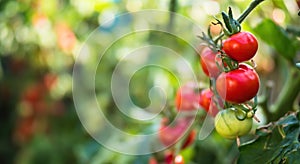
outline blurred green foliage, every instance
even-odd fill
[[[261,163],[298,163],[300,154],[299,147],[299,113],[290,113],[278,121],[272,124],[269,124],[257,130],[256,133],[258,137],[255,140],[255,142],[250,143],[239,148],[241,154],[239,159],[239,163],[256,163],[254,162]]]
[[[296,53],[300,46],[299,47],[299,42],[294,38],[290,38],[287,33],[287,32],[271,20],[270,19],[266,19],[257,26],[256,25],[255,31],[262,39],[275,49],[278,53],[282,54],[283,57],[291,61],[294,59],[297,53]],[[276,39],[272,38],[275,33],[276,35]]]
[[[123,13],[150,9],[169,10],[169,1],[149,0],[51,0],[0,0],[0,115],[1,119],[0,144],[0,163],[15,163],[19,164],[44,163],[54,164],[61,163],[131,163],[140,164],[147,163],[151,155],[139,156],[132,156],[120,154],[106,149],[90,137],[82,126],[76,114],[72,98],[72,71],[76,56],[91,32],[108,19]],[[296,1],[288,0],[268,0],[254,11],[243,25],[243,29],[255,32],[259,39],[260,48],[256,58],[257,68],[263,80],[280,78],[277,72],[287,71],[289,67],[280,67],[282,61],[278,60],[280,54],[292,61],[299,60],[299,44],[295,45],[294,41],[299,43],[299,38],[293,37],[293,42],[289,34],[281,31],[288,26],[299,27],[300,23],[297,13]],[[155,121],[137,126],[136,122],[119,118],[124,118],[117,110],[109,91],[110,77],[117,62],[119,52],[127,50],[131,47],[138,47],[146,43],[166,46],[172,49],[189,60],[200,81],[208,87],[208,81],[200,69],[198,57],[190,48],[188,44],[177,38],[168,37],[164,41],[162,34],[149,32],[132,35],[109,48],[109,54],[115,54],[111,56],[106,56],[105,63],[101,68],[97,70],[96,87],[97,98],[102,100],[103,112],[118,126],[125,125],[129,133],[146,133],[158,127],[159,123]],[[181,152],[187,163],[232,163],[238,158],[238,149],[234,142],[222,138],[217,134],[213,133],[206,140],[198,141],[191,147]],[[191,19],[205,29],[213,20],[212,14],[220,17],[219,13],[231,5],[236,18],[246,7],[251,0],[240,1],[236,0],[226,1],[217,0],[191,1],[178,0],[177,12]],[[149,105],[148,92],[155,82],[155,78],[164,77],[167,82],[168,93],[168,101],[172,105],[175,92],[179,85],[175,78],[165,71],[148,68],[137,72],[132,80],[131,97],[136,104],[142,107]],[[110,38],[110,32],[117,29],[117,24],[101,29],[107,31],[107,35],[103,40]],[[273,94],[277,96],[284,82],[277,84]],[[178,29],[182,28],[180,22],[175,24]],[[161,61],[162,64],[169,64],[173,61]],[[167,27],[170,20],[162,20]],[[91,66],[98,60],[90,60]],[[264,120],[265,116],[263,114],[260,119]],[[185,35],[190,35],[188,30]]]

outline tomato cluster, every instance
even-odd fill
[[[216,115],[215,120],[216,131],[225,138],[230,138],[230,139],[247,134],[251,130],[252,124],[252,119],[253,115],[248,115],[252,117],[244,117],[240,120],[237,116],[241,113],[245,115],[253,109],[251,108],[243,109],[239,108],[253,99],[257,95],[260,84],[258,75],[252,67],[244,62],[251,60],[256,54],[258,47],[258,43],[255,37],[250,32],[239,32],[229,36],[226,40],[222,42],[220,48],[208,47],[203,48],[200,54],[200,62],[203,72],[209,77],[212,84],[212,90],[211,95],[215,93],[217,97],[221,99],[225,104],[224,109]],[[208,101],[206,103],[202,98],[202,105],[207,107]],[[216,104],[222,104],[218,100]]]
[[[164,117],[161,122],[160,127],[158,133],[158,138],[163,146],[170,147],[166,156],[165,154],[165,159],[160,161],[160,162],[168,164],[175,163],[182,164],[184,163],[183,158],[180,154],[174,154],[173,149],[175,145],[181,141],[180,149],[182,150],[192,145],[196,138],[197,133],[195,129],[189,129],[194,117],[188,116],[181,116],[174,118]],[[188,82],[180,87],[177,91],[174,104],[176,109],[175,114],[177,114],[181,112],[186,113],[193,112],[197,111],[201,106],[205,111],[209,111],[211,98],[214,94],[209,90],[200,90],[198,84],[193,82]],[[217,107],[213,105],[214,111],[208,113],[212,115],[216,115],[217,111]],[[149,163],[157,163],[156,159],[151,158]]]
[[[259,76],[251,65],[246,63],[254,57],[258,48],[258,43],[256,39],[250,32],[239,32],[239,24],[236,24],[235,30],[228,33],[228,38],[222,42],[220,39],[220,46],[213,40],[211,36],[207,37],[200,37],[204,40],[208,41],[208,46],[204,47],[199,53],[200,57],[200,65],[205,75],[209,77],[210,83],[210,88],[201,88],[197,83],[189,82],[181,86],[177,91],[175,98],[175,103],[176,110],[171,110],[173,114],[182,113],[197,113],[197,109],[203,109],[210,117],[214,117],[216,130],[219,134],[225,138],[232,139],[248,134],[252,127],[254,114],[256,110],[256,96],[258,92],[260,84]],[[165,116],[162,120],[158,133],[158,137],[162,145],[169,147],[168,152],[160,162],[165,163],[183,163],[183,156],[174,153],[173,146],[179,142],[181,146],[176,148],[184,149],[192,144],[195,140],[196,134],[196,130],[189,127],[192,123],[189,114],[177,118]],[[157,159],[150,158],[149,164],[158,163]],[[230,17],[229,19],[234,19]]]
[[[170,148],[164,156],[166,157],[163,160],[159,161],[160,163],[171,164],[175,163],[178,164],[183,164],[184,162],[183,157],[179,154],[175,154],[174,147],[178,142],[182,140],[180,147],[181,151],[182,150],[193,144],[196,138],[196,130],[194,129],[190,129],[189,131],[190,125],[191,125],[193,120],[189,117],[181,117],[181,116],[178,118],[174,118],[174,120],[170,120],[169,118],[165,117],[162,119],[158,133],[158,138],[163,146],[170,147]],[[150,159],[149,163],[158,163],[156,159]],[[188,109],[186,110],[190,110],[192,109]]]
[[[213,91],[210,89],[201,89],[197,83],[192,82],[188,82],[180,87],[177,91],[175,98],[175,105],[177,112],[194,112],[199,109],[203,109],[205,111],[211,116],[215,117],[219,111],[217,105],[217,104],[223,106],[221,101],[217,101],[220,103],[216,103],[214,100],[215,97]],[[188,116],[179,116],[179,118],[172,120],[166,117],[162,119],[158,133],[158,137],[162,145],[168,147],[173,146],[181,140],[184,139],[180,148],[183,150],[184,149],[193,144],[196,138],[196,130],[192,129],[188,130],[190,125],[192,124],[192,118]],[[183,163],[183,158],[179,155],[175,156],[173,153],[172,156],[166,156],[165,163]],[[151,158],[149,163],[153,163],[157,161]],[[170,161],[170,157],[175,158]],[[173,162],[166,162],[171,161]]]

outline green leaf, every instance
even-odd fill
[[[230,25],[230,19],[228,15],[224,12],[222,12],[222,14],[223,20],[227,29],[229,33],[232,33],[232,29]]]
[[[271,20],[270,19],[266,19],[254,28],[254,31],[257,35],[259,37],[273,48],[281,55],[287,59],[291,61],[292,61],[296,54],[297,50],[299,47],[299,42],[294,38],[289,37],[285,30],[276,24]]]
[[[300,123],[297,117],[297,113],[292,113],[280,119],[278,122],[272,123],[260,128],[256,130],[257,139],[249,143],[243,145],[239,148],[240,152],[240,156],[237,163],[244,163],[242,164],[253,163],[299,163],[300,155],[300,144],[298,139],[300,132]]]

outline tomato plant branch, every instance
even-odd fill
[[[265,0],[255,0],[253,1],[252,1],[248,8],[243,12],[237,20],[239,23],[242,23],[247,16],[252,12],[252,10],[262,2]]]
[[[272,117],[269,119],[272,121],[279,119],[282,116],[288,111],[294,108],[293,107],[294,102],[298,95],[300,90],[300,72],[296,67],[292,67],[287,79],[283,87],[281,92],[274,105],[273,107],[272,105],[272,111],[276,112],[270,116]]]
[[[260,3],[264,1],[265,0],[256,0],[252,1],[247,9],[239,16],[237,20],[234,20],[232,14],[231,8],[229,6],[229,15],[228,17],[226,13],[222,12],[223,19],[224,22],[229,21],[229,17],[230,15],[231,21],[235,21],[238,25],[236,26],[239,26],[239,30],[238,31],[242,30],[241,29],[239,24],[243,22],[247,16],[251,13],[253,9],[257,7]],[[221,40],[225,36],[226,32],[228,34],[225,29],[222,22],[218,19],[216,18],[214,19],[218,22],[216,23],[212,22],[213,25],[218,25],[218,24],[222,26],[223,30],[215,39],[206,37],[205,33],[202,33],[203,36],[200,36],[200,38],[208,43],[208,45],[211,45],[215,48],[210,48],[215,51],[217,50],[221,50],[222,46],[218,46],[217,42]],[[208,33],[209,35],[210,26],[208,29],[209,32]],[[229,25],[227,24],[225,23],[225,25]],[[171,0],[171,4],[172,2],[172,0]],[[171,11],[171,8],[170,9]],[[231,29],[231,26],[230,27]]]
[[[170,0],[169,8],[170,14],[169,22],[168,27],[167,27],[169,31],[172,31],[174,23],[174,15],[177,9],[177,0]]]

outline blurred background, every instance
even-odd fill
[[[187,17],[200,26],[207,26],[214,20],[213,15],[220,17],[220,11],[227,11],[228,6],[231,6],[236,17],[244,10],[251,1],[245,0],[127,0],[0,0],[0,115],[1,119],[0,142],[0,163],[34,164],[45,163],[53,164],[66,163],[133,163],[140,164],[147,163],[152,154],[136,156],[125,155],[108,150],[95,141],[85,130],[77,116],[72,97],[72,77],[73,65],[81,47],[93,31],[104,22],[123,13],[140,11],[146,9],[154,9],[174,11]],[[275,35],[263,40],[264,30],[271,30],[257,25],[267,19],[275,24],[284,28],[291,27],[299,27],[300,22],[297,16],[298,10],[297,1],[291,0],[266,0],[249,16],[243,25],[243,29],[255,33],[259,41],[259,50],[255,58],[257,70],[260,75],[263,88],[266,81],[276,79],[276,85],[270,97],[274,101],[279,92],[289,68],[288,64],[282,60],[282,56],[278,55],[278,49],[267,40],[277,39]],[[124,119],[118,111],[109,91],[111,74],[118,61],[118,52],[127,51],[133,45],[137,43],[150,43],[160,45],[167,45],[186,58],[191,64],[199,81],[207,86],[209,82],[200,68],[198,55],[184,42],[179,39],[164,40],[157,34],[149,32],[127,38],[110,48],[111,54],[107,59],[101,70],[97,70],[96,87],[97,98],[101,99],[102,108],[116,126],[121,126],[126,122],[126,130],[134,134],[143,133],[156,129],[160,122],[155,120],[136,126],[136,122]],[[182,152],[186,163],[232,163],[239,153],[233,141],[226,140],[213,132],[207,139],[197,142]],[[134,103],[141,107],[149,105],[148,91],[159,78],[163,78],[167,92],[167,100],[171,105],[174,100],[175,93],[179,86],[174,77],[167,72],[156,69],[147,68],[136,73],[131,82],[130,94]],[[100,28],[108,33],[105,37],[109,38],[117,26],[131,26],[131,21],[122,22],[115,18],[112,23]],[[173,26],[170,19],[161,19],[166,27]],[[177,21],[176,26],[183,31],[187,30],[184,25]],[[219,29],[213,27],[212,32],[217,34]],[[266,120],[262,111],[261,120]],[[299,53],[294,60],[300,60]],[[93,64],[98,60],[88,60]]]

